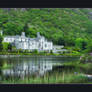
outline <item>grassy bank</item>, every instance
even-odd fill
[[[77,61],[73,62],[74,61],[70,62],[66,62],[62,65],[66,66],[70,66],[83,68],[88,69],[92,69],[92,63],[82,63],[81,61]]]
[[[24,52],[6,52],[2,51],[4,52],[0,52],[0,55],[43,55],[47,56],[51,55],[58,56],[81,56],[83,54],[79,53],[61,53],[63,54],[57,53],[46,53],[42,52],[36,53]]]
[[[55,83],[53,84],[64,83],[88,83],[87,77],[83,76],[82,74],[78,74],[76,75],[73,73],[68,73],[62,72],[64,73],[57,73],[50,75],[46,75],[43,77],[35,77],[25,78],[24,80],[20,79],[19,80],[17,79],[12,79],[12,78],[8,80],[5,79],[0,82],[1,83],[5,83],[6,85],[6,83],[10,84],[8,83],[19,84],[51,84]]]

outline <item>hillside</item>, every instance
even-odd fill
[[[43,35],[49,40],[51,40],[56,44],[68,46],[75,46],[76,42],[76,41],[80,39],[84,41],[84,42],[87,41],[91,40],[92,36],[92,9],[90,8],[56,8],[30,8],[24,9],[26,8],[18,9],[11,9],[7,8],[5,9],[0,9],[0,28],[3,29],[4,33],[4,35],[14,35],[18,34],[20,35],[22,31],[24,31],[26,32],[26,36],[33,37],[35,37],[37,32],[39,32]]]

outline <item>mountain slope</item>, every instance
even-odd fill
[[[20,9],[10,9],[6,8],[8,9],[0,9],[0,28],[3,29],[4,33],[4,35],[12,35],[21,34],[22,31],[24,31],[26,32],[26,36],[35,37],[37,32],[39,32],[43,35],[49,40],[51,40],[55,43],[53,44],[62,44],[68,46],[74,46],[76,42],[77,39],[80,38],[84,40],[88,40],[92,38],[92,9],[90,8],[36,8],[38,9],[33,8],[29,8],[25,9],[26,8]]]

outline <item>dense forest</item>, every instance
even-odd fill
[[[91,42],[92,36],[92,9],[90,8],[26,8],[28,9],[24,8],[4,8],[6,9],[1,8],[0,11],[0,30],[3,30],[4,36],[9,35],[20,35],[23,30],[25,32],[27,37],[36,37],[36,33],[39,32],[40,32],[41,35],[43,35],[49,40],[53,41],[54,44],[67,46],[74,47],[72,46],[77,47],[81,49],[85,49],[87,44]]]

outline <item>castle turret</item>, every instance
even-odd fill
[[[37,32],[37,36],[38,38],[41,37],[40,32]]]
[[[22,32],[21,36],[25,37],[25,32]]]

